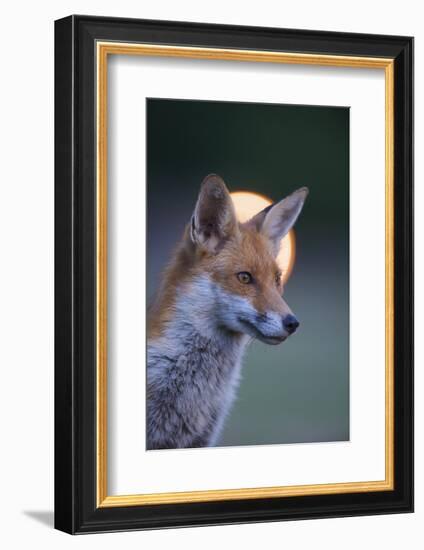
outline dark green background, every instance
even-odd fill
[[[236,445],[349,440],[349,108],[332,107],[147,99],[147,189],[148,219],[147,294],[150,299],[157,286],[159,275],[191,215],[202,179],[211,171],[221,175],[231,191],[249,190],[261,193],[277,201],[300,186],[309,186],[310,194],[296,226],[297,252],[294,270],[285,290],[285,299],[301,322],[300,330],[281,346],[270,346],[255,341],[246,353],[240,390],[219,445]]]

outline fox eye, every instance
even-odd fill
[[[281,276],[282,276],[281,272],[277,272],[275,276],[275,281],[278,287],[280,285],[281,281]]]
[[[248,272],[245,271],[237,273],[237,277],[240,283],[244,284],[248,284],[252,283],[253,279],[251,274]]]

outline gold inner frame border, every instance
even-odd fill
[[[96,435],[97,507],[140,506],[144,505],[203,502],[248,499],[385,491],[394,490],[394,60],[390,58],[380,58],[229,49],[158,45],[151,44],[96,41],[97,86],[96,91],[97,113],[96,127],[97,135],[96,164],[97,168],[96,183],[97,199],[96,210],[97,218],[96,227],[97,239],[96,268],[97,280],[96,313],[97,328],[96,343],[96,378],[97,384]],[[383,69],[385,74],[385,323],[385,479],[376,481],[226,489],[180,492],[121,495],[109,496],[107,490],[107,153],[107,64],[109,55],[129,55],[256,62]]]

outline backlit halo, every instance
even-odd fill
[[[271,204],[271,200],[264,196],[253,192],[240,191],[231,193],[231,197],[233,201],[238,221],[242,223],[246,222],[259,212]],[[293,228],[283,239],[281,243],[279,252],[276,261],[282,273],[283,283],[287,282],[293,268],[295,257],[295,237]]]

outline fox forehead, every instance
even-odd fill
[[[271,244],[267,238],[263,236],[255,230],[246,227],[240,226],[240,230],[237,235],[228,241],[221,251],[214,258],[212,267],[213,271],[222,271],[227,272],[228,270],[245,271],[255,272],[258,279],[265,279],[269,276],[273,277],[278,270],[277,264],[272,252]]]

